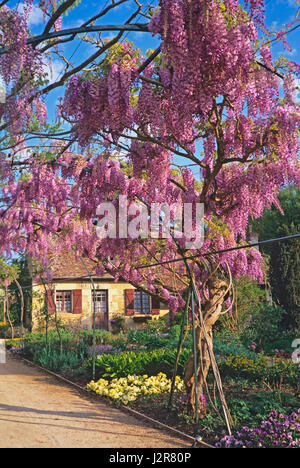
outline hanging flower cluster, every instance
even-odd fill
[[[78,125],[76,134],[80,145],[85,146],[92,135],[101,130],[113,134],[131,126],[132,122],[132,108],[130,104],[130,90],[136,80],[137,74],[137,65],[133,52],[129,43],[125,43],[119,52],[117,61],[111,64],[109,70],[99,76],[90,77],[86,76],[74,75],[71,79],[66,92],[63,104],[63,115],[67,118],[74,119]]]
[[[23,13],[14,10],[5,5],[0,8],[0,27],[2,47],[8,50],[0,55],[0,74],[6,86],[7,92],[7,97],[6,102],[0,104],[0,116],[10,123],[10,132],[17,133],[32,119],[32,106],[30,102],[30,98],[37,90],[37,83],[44,73],[43,60],[39,50],[26,43],[29,36],[27,21],[34,0],[26,0],[23,4]],[[44,121],[45,107],[38,97],[35,100],[35,106],[38,116]]]

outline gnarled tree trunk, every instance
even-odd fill
[[[197,371],[197,389],[198,411],[199,417],[202,418],[206,415],[206,400],[205,395],[207,387],[207,378],[211,363],[211,354],[213,351],[213,326],[219,318],[222,312],[222,307],[226,296],[228,292],[228,283],[218,277],[215,272],[207,281],[207,288],[209,292],[209,296],[205,300],[204,304],[202,304],[202,312],[203,322],[198,316],[196,319],[196,349]],[[184,381],[188,391],[189,403],[195,414],[196,412],[196,394],[194,364],[194,351],[186,362]]]

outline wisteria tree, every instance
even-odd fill
[[[280,208],[277,196],[280,189],[290,183],[299,185],[298,132],[300,116],[296,98],[296,83],[299,67],[290,60],[273,61],[270,43],[281,40],[286,48],[286,33],[297,26],[293,22],[277,33],[268,31],[264,24],[264,0],[246,0],[243,4],[237,0],[162,0],[144,10],[138,1],[113,1],[77,29],[64,30],[61,25],[61,17],[79,2],[75,0],[40,2],[45,15],[45,28],[41,35],[30,37],[26,21],[33,2],[27,0],[21,14],[1,3],[0,26],[3,33],[0,61],[0,72],[9,92],[5,103],[0,104],[2,140],[1,167],[0,254],[25,251],[47,265],[47,256],[55,241],[57,249],[75,249],[76,254],[96,261],[99,273],[105,269],[117,279],[123,279],[166,302],[173,314],[184,307],[190,285],[195,287],[199,306],[195,308],[198,374],[195,388],[192,354],[186,366],[185,381],[193,407],[197,390],[200,416],[205,414],[206,379],[212,360],[212,328],[222,313],[230,313],[232,301],[232,278],[248,275],[262,282],[264,273],[262,259],[258,249],[229,250],[246,244],[249,220],[259,218],[265,208],[274,205]],[[76,67],[64,60],[66,67],[62,77],[52,84],[45,83],[45,58],[50,51],[61,57],[59,48],[63,42],[73,40],[79,33],[84,34],[82,41],[92,41],[97,50]],[[150,220],[140,215],[154,206],[182,207],[186,204],[192,208],[190,229],[178,236],[176,230],[178,213],[171,208],[168,236],[150,235]],[[128,229],[119,221],[114,237],[99,236],[95,224],[99,204],[113,203],[118,220],[128,220]],[[56,88],[65,85],[65,95],[58,108],[59,125],[47,122],[44,97]],[[146,54],[122,36],[127,31],[140,31],[160,45]],[[122,25],[105,25],[104,16],[122,3],[135,7]],[[197,206],[200,202],[204,208],[204,237],[200,247],[193,244],[197,231]],[[104,30],[117,31],[113,39],[93,38],[90,33]],[[29,150],[29,140],[40,139],[33,152]],[[145,23],[132,23],[142,12]],[[162,228],[165,216],[158,217]]]

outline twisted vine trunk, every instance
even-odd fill
[[[214,276],[207,281],[209,295],[202,306],[202,311],[203,321],[201,326],[201,321],[197,318],[196,327],[196,348],[197,370],[197,390],[198,412],[200,418],[204,417],[206,413],[206,400],[205,395],[207,392],[207,378],[211,363],[211,353],[213,350],[213,326],[220,317],[224,300],[228,290],[228,283]],[[186,363],[185,370],[184,380],[187,390],[189,400],[188,401],[195,414],[196,412],[196,394],[194,366],[194,351],[189,357]]]

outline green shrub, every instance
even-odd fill
[[[56,330],[52,330],[48,332],[47,337],[45,333],[31,333],[27,335],[24,339],[24,353],[27,357],[32,358],[35,354],[43,351],[47,344],[49,347],[62,345],[65,349],[69,347],[76,341],[74,333],[70,331],[65,329],[60,329],[60,338]]]
[[[226,340],[222,341],[219,339],[214,339],[214,345],[213,343],[214,351],[215,355],[219,357],[231,355],[231,354],[236,355],[242,354],[247,356],[249,357],[253,356],[253,351],[246,347],[240,343],[234,340]]]
[[[110,343],[114,350],[118,350],[125,351],[128,345],[128,341],[126,337],[121,335],[119,335],[119,337],[113,339]]]
[[[162,317],[157,318],[159,319],[152,320],[147,322],[145,326],[144,330],[154,334],[165,333],[168,331],[169,327],[169,322],[168,317],[164,316]]]
[[[149,350],[160,349],[174,349],[178,346],[178,342],[180,335],[180,326],[175,326],[170,329],[168,333],[153,333],[146,330],[135,330],[129,331],[126,335],[128,344],[136,345],[138,347],[145,347]],[[184,347],[191,347],[191,339],[186,339],[184,343]]]
[[[73,369],[78,365],[79,361],[79,357],[77,353],[71,350],[65,350],[61,353],[60,349],[56,348],[52,348],[48,349],[44,348],[35,352],[33,357],[33,361],[46,368],[55,371],[64,371],[68,369]]]
[[[24,341],[25,351],[29,356],[33,356],[36,351],[41,350],[46,346],[46,340],[49,346],[49,347],[62,345],[63,349],[73,349],[80,346],[87,347],[93,345],[93,330],[81,330],[76,332],[61,328],[59,336],[56,330],[49,331],[47,341],[45,333],[31,333],[27,335]],[[95,333],[96,345],[105,345],[111,342],[114,338],[111,332],[104,330],[96,330]]]
[[[129,351],[118,354],[104,354],[97,357],[95,363],[97,378],[103,377],[108,379],[124,377],[128,375],[141,375],[145,374],[153,376],[161,372],[170,377],[172,375],[175,363],[177,351],[175,350],[159,349],[148,351]],[[191,351],[184,349],[180,356],[178,368],[178,375],[183,375],[185,363]],[[84,362],[84,367],[91,368],[92,364],[92,358],[90,358]]]
[[[278,348],[278,341],[281,340],[284,330],[281,325],[283,317],[287,312],[279,306],[263,305],[265,306],[250,315],[248,325],[241,336],[241,340],[244,345],[247,346],[252,342],[256,343],[258,348],[269,354],[276,348]]]
[[[27,335],[24,340],[24,347],[23,354],[30,359],[46,368],[57,371],[76,367],[84,359],[88,356],[89,346],[83,339],[79,339],[78,335],[67,329],[60,329],[60,337],[55,329],[50,331],[49,330],[47,338],[45,333],[32,333]]]
[[[231,414],[236,424],[240,426],[245,424],[249,427],[256,427],[260,422],[268,416],[270,412],[275,410],[281,413],[291,412],[298,408],[297,398],[293,395],[283,392],[279,394],[273,391],[274,392],[265,392],[253,393],[249,399],[230,398],[227,401]]]
[[[6,334],[9,327],[9,324],[6,322],[0,322],[0,338],[2,338],[2,339],[6,337]]]
[[[110,343],[113,339],[113,335],[110,331],[104,330],[95,330],[95,337],[96,345],[105,345]],[[80,330],[77,334],[78,338],[83,340],[88,346],[93,346],[94,332],[93,330]]]
[[[300,380],[300,368],[290,359],[272,359],[261,354],[256,356],[254,352],[252,359],[245,355],[232,355],[224,356],[218,360],[219,369],[223,377],[228,377],[245,378],[257,383],[266,382],[273,384],[286,384],[298,388]]]

